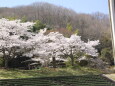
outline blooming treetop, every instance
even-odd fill
[[[99,45],[99,40],[91,41],[88,40],[88,42],[84,44],[86,45],[85,49],[85,53],[92,56],[98,56],[97,49],[96,51],[95,46]]]
[[[50,32],[49,34],[45,35],[43,34],[45,33],[40,33],[44,31],[40,30],[42,31],[38,33],[34,38],[35,39],[31,39],[35,42],[36,42],[34,46],[35,46],[33,50],[30,52],[25,54],[29,56],[30,56],[31,53],[31,56],[34,55],[41,57],[42,61],[44,58],[44,62],[47,58],[47,60],[53,57],[58,58],[65,56],[72,56],[73,54],[73,57],[77,55],[79,52],[83,52],[89,55],[96,56],[98,55],[97,51],[94,47],[99,44],[99,43],[98,39],[97,41],[89,41],[86,43],[83,41],[82,41],[80,36],[74,34],[73,36],[72,34],[70,38],[65,37],[61,34],[58,32]],[[46,31],[45,29],[44,32]]]
[[[24,35],[24,34],[28,35],[31,33],[27,34],[28,32],[26,31],[30,29],[28,28],[32,28],[30,27],[34,25],[34,23],[32,22],[21,23],[21,21],[20,20],[16,20],[10,21],[7,19],[2,18],[1,20],[0,18],[0,31],[4,31],[5,34],[6,32],[8,36],[9,32],[10,34],[19,35]]]
[[[6,54],[10,56],[14,56],[18,53],[16,52],[23,52],[23,55],[30,56],[30,57],[34,56],[41,57],[44,61],[47,60],[48,60],[53,57],[58,58],[65,56],[70,56],[72,58],[78,54],[76,53],[83,52],[89,55],[95,56],[99,55],[97,54],[97,50],[94,47],[99,44],[99,41],[89,41],[86,43],[83,41],[82,41],[80,36],[73,34],[70,38],[64,37],[61,33],[57,32],[50,32],[49,34],[45,35],[43,34],[45,33],[47,29],[45,28],[44,30],[40,30],[40,32],[36,33],[29,32],[30,28],[35,24],[32,22],[21,23],[20,20],[16,20],[10,21],[7,19],[0,19],[0,49],[3,53],[4,55]],[[29,38],[26,40],[20,37],[22,36],[26,36]]]
[[[22,48],[26,45],[27,45],[27,42],[19,37],[24,36],[25,36],[25,35],[29,37],[30,36],[31,38],[31,34],[26,30],[30,30],[28,29],[32,27],[31,26],[35,23],[29,22],[25,23],[21,23],[20,20],[16,20],[10,21],[7,19],[3,19],[5,18],[1,19],[0,20],[0,50],[5,52],[3,53],[8,55],[8,52],[11,57],[12,53],[10,53],[15,51],[16,50],[20,50],[16,47],[21,47],[19,48],[23,47]]]

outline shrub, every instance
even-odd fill
[[[79,63],[80,66],[87,66],[88,65],[88,61],[86,60],[81,60]]]
[[[56,67],[62,68],[66,67],[66,63],[62,60],[56,60]],[[51,68],[53,64],[52,63],[51,61],[50,64]]]
[[[9,62],[8,64],[9,68],[21,68],[22,67],[26,69],[27,68],[27,64],[22,62],[30,59],[29,57],[23,57],[25,56],[21,57],[20,56],[16,58],[12,58]]]
[[[42,21],[37,20],[34,25],[32,29],[33,32],[37,32],[41,29],[43,29],[47,26],[41,22]]]
[[[114,60],[112,54],[112,49],[106,48],[104,48],[103,50],[102,48],[101,55],[102,60],[110,64],[110,65],[114,65]]]

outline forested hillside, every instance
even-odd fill
[[[109,21],[108,16],[108,15],[102,13],[96,12],[98,13],[88,14],[83,14],[77,13],[74,11],[70,9],[65,8],[60,6],[56,6],[52,4],[39,2],[40,3],[34,3],[28,6],[20,6],[12,8],[0,8],[0,17],[11,17],[20,18],[18,19],[24,18],[26,21],[26,19],[30,21],[36,20],[40,20],[42,23],[47,24],[47,26],[54,28],[66,28],[67,24],[70,23],[72,25],[73,29],[79,29],[80,35],[84,36],[86,40],[87,38],[90,39],[99,39],[102,35],[102,33],[108,33],[110,29]]]
[[[108,58],[112,58],[111,43],[110,25],[109,22],[109,16],[105,14],[97,12],[97,13],[88,14],[78,13],[71,9],[68,9],[64,7],[58,6],[53,5],[53,4],[38,2],[39,3],[34,3],[30,5],[26,6],[19,6],[11,8],[0,8],[0,18],[4,18],[3,17],[7,18],[22,19],[24,21],[34,21],[39,20],[43,25],[44,23],[46,27],[51,28],[54,30],[58,30],[62,32],[62,33],[67,32],[68,29],[66,28],[69,28],[70,32],[74,33],[77,29],[77,33],[81,36],[84,41],[87,41],[87,39],[94,40],[100,39],[100,45],[97,47],[99,52],[102,59],[110,63],[112,63],[113,60],[112,59],[108,60]]]

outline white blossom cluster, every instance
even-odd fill
[[[83,41],[82,41],[80,36],[74,34],[69,37],[64,37],[61,33],[57,32],[50,32],[49,34],[45,35],[43,34],[47,31],[46,27],[44,30],[41,30],[37,33],[28,32],[28,30],[30,30],[34,24],[35,23],[31,22],[21,23],[20,20],[16,20],[10,21],[7,19],[0,19],[0,49],[4,56],[5,55],[6,55],[12,58],[18,54],[18,53],[22,52],[24,56],[25,55],[30,57],[34,56],[39,58],[37,59],[42,59],[42,61],[49,61],[52,57],[59,58],[66,58],[68,56],[75,56],[78,54],[76,53],[82,52],[88,55],[94,56],[98,56],[97,50],[94,48],[99,44],[99,40],[93,41],[88,41],[87,43]],[[21,36],[26,36],[29,38],[26,40],[21,38]]]

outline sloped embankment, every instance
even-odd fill
[[[35,78],[19,79],[8,79],[0,80],[0,86],[115,86],[115,83],[111,81],[105,77],[104,77],[100,75],[81,75],[79,76],[65,76],[51,77],[47,77]]]

